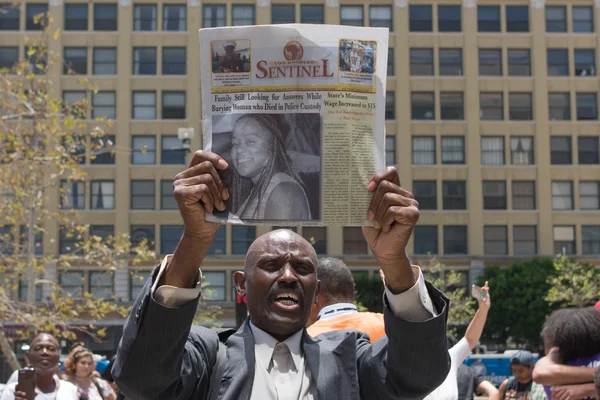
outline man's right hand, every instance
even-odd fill
[[[228,166],[227,162],[220,156],[212,152],[196,151],[187,169],[177,175],[174,180],[174,195],[184,222],[185,230],[185,235],[196,240],[212,242],[220,224],[205,221],[205,212],[212,212],[216,209],[221,211],[225,210],[224,200],[229,198],[228,191],[218,174],[216,170],[225,170]]]

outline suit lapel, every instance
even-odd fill
[[[250,398],[255,370],[255,358],[254,349],[255,345],[248,319],[239,330],[227,339],[227,364],[223,375],[222,386],[227,386],[226,390],[221,392],[233,395],[227,398],[246,400]]]
[[[321,377],[324,375],[319,373],[321,365],[321,359],[320,348],[318,343],[318,339],[314,339],[311,337],[304,331],[303,338],[303,347],[304,355],[307,361],[308,366],[313,379],[315,381],[317,390],[317,399],[325,399],[325,380]]]

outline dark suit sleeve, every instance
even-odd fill
[[[387,338],[382,338],[371,345],[363,340],[359,340],[357,349],[359,377],[362,399],[422,399],[444,381],[450,368],[450,359],[446,342],[446,325],[449,300],[429,282],[425,283],[438,316],[423,322],[408,322],[395,317],[386,304],[384,308],[385,329]]]
[[[112,372],[116,383],[127,398],[139,400],[145,399],[176,400],[205,400],[207,392],[211,368],[215,361],[218,337],[214,331],[191,325],[197,308],[198,298],[176,309],[169,309],[155,302],[150,293],[153,282],[156,278],[158,267],[140,293],[133,306],[132,311],[126,321],[123,334]]]

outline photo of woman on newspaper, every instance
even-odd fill
[[[292,221],[315,220],[320,217],[320,114],[231,114],[213,117],[213,150],[226,159],[230,166],[227,174],[222,176],[231,194],[227,207],[230,213],[243,221],[252,221],[285,220]]]

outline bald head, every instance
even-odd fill
[[[250,246],[247,252],[245,262],[245,271],[249,272],[249,267],[253,267],[260,258],[271,255],[275,253],[283,255],[284,254],[299,256],[303,258],[310,258],[316,267],[317,263],[317,256],[313,247],[306,239],[294,232],[288,229],[278,229],[266,233],[257,238]]]

